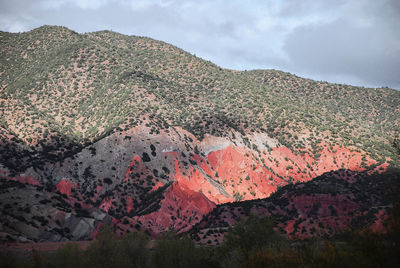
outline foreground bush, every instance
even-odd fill
[[[224,261],[224,265],[228,267],[234,267],[243,263],[247,263],[255,252],[259,252],[265,249],[274,250],[281,250],[288,245],[287,240],[276,231],[274,229],[275,225],[271,218],[267,217],[261,218],[255,215],[251,215],[245,220],[240,222],[236,225],[225,235],[223,244],[221,248],[221,254]]]
[[[0,267],[94,267],[150,267],[187,268],[208,267],[212,268],[221,267],[233,268],[238,267],[344,267],[400,267],[399,235],[400,231],[400,206],[396,205],[392,210],[391,215],[387,221],[387,232],[383,234],[378,234],[368,230],[350,232],[342,236],[326,240],[296,241],[290,241],[275,231],[273,222],[269,217],[261,218],[252,215],[229,230],[221,247],[197,246],[185,235],[179,235],[175,232],[167,232],[151,246],[150,241],[146,235],[139,233],[132,233],[124,237],[116,237],[110,226],[104,226],[97,238],[86,250],[81,250],[77,244],[67,244],[63,246],[53,255],[32,251],[29,256],[17,256],[4,252],[0,252]]]
[[[83,256],[84,252],[80,248],[78,244],[73,243],[69,243],[60,247],[57,251],[55,258],[54,263],[56,267],[65,268],[73,267],[76,268],[84,267],[83,262]]]
[[[154,249],[152,265],[155,267],[160,268],[169,267],[184,268],[188,267],[192,268],[211,267],[219,267],[218,263],[213,257],[212,249],[205,247],[196,247],[193,241],[189,237],[185,236],[180,238],[172,233],[167,233],[162,239],[158,241],[156,246]]]

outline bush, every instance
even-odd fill
[[[109,225],[105,225],[101,230],[96,241],[91,244],[85,253],[85,267],[148,267],[149,263],[149,251],[147,247],[149,240],[145,234],[141,233],[131,233],[121,238],[117,238]]]
[[[261,218],[255,215],[250,215],[247,219],[238,223],[232,228],[228,232],[224,237],[224,241],[222,247],[222,251],[225,258],[228,262],[242,263],[248,261],[252,251],[257,250],[262,250],[266,248],[273,249],[279,249],[287,245],[286,239],[273,229],[275,225],[271,218],[267,217]]]
[[[116,259],[117,267],[148,267],[149,255],[149,251],[147,248],[149,241],[148,237],[142,233],[133,233],[133,232],[126,235],[123,239],[118,242],[116,249]]]
[[[149,156],[146,152],[143,152],[142,157],[143,162],[150,162],[151,160]]]
[[[69,243],[62,246],[57,250],[54,263],[55,263],[56,267],[66,267],[64,268],[73,267],[86,267],[84,266],[83,257],[83,252],[80,248],[78,244],[74,243]]]
[[[85,253],[86,257],[86,263],[87,267],[116,267],[116,262],[117,264],[116,257],[117,257],[116,250],[116,239],[111,227],[108,225],[104,225],[98,235],[96,241],[91,244]]]
[[[162,239],[158,241],[154,251],[153,258],[153,266],[162,268],[167,267],[185,268],[188,267],[193,268],[200,267],[198,268],[207,267],[219,267],[218,262],[211,258],[212,252],[206,248],[196,248],[194,242],[190,238],[186,236],[179,238],[173,233],[168,233]]]

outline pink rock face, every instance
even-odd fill
[[[290,236],[301,239],[313,237],[314,233],[310,233],[310,229],[315,228],[319,234],[326,233],[326,228],[330,229],[334,233],[342,231],[350,227],[350,223],[352,219],[349,215],[350,212],[356,214],[360,206],[356,203],[352,201],[352,196],[344,195],[338,195],[334,196],[323,194],[319,194],[317,195],[300,195],[292,199],[293,205],[295,206],[299,213],[298,219],[302,219],[305,220],[298,224],[297,231],[292,227],[296,220],[287,223],[285,229]],[[319,226],[315,223],[311,223],[308,215],[312,215],[312,209],[318,218]],[[300,232],[300,230],[304,228],[305,232]],[[341,215],[339,221],[337,215]],[[331,214],[333,209],[335,215]],[[324,231],[320,230],[323,226]]]
[[[37,180],[33,177],[31,176],[25,177],[27,176],[19,176],[11,178],[11,180],[18,181],[22,183],[34,185],[38,186],[42,186],[42,184]]]
[[[200,244],[216,244],[221,243],[223,236],[220,231],[223,226],[234,226],[238,221],[246,218],[253,213],[260,216],[272,215],[277,221],[277,229],[281,230],[292,239],[308,239],[318,237],[328,237],[348,231],[354,228],[379,232],[385,232],[385,222],[388,216],[388,209],[391,205],[387,203],[388,201],[381,193],[385,190],[388,183],[397,183],[398,175],[383,175],[384,180],[379,180],[379,175],[369,172],[364,172],[345,170],[337,170],[325,174],[314,181],[296,184],[282,189],[272,198],[263,199],[245,203],[221,205],[203,219],[192,232],[193,238]]]
[[[384,224],[388,217],[387,211],[383,210],[380,210],[375,214],[376,220],[372,226],[370,227],[372,231],[380,233],[383,233],[387,231],[387,226],[384,225]]]
[[[61,179],[57,185],[56,184],[56,189],[61,193],[67,195],[69,198],[71,195],[71,189],[75,189],[77,188],[77,184],[68,180],[64,179]]]
[[[133,200],[131,196],[130,196],[128,197],[127,198],[127,210],[128,214],[133,208],[134,206],[134,204]]]
[[[332,214],[328,206],[334,207],[337,214],[341,215],[346,214],[343,212],[353,211],[357,211],[359,205],[351,201],[351,197],[339,195],[335,196],[332,196],[324,194],[320,194],[318,195],[303,195],[297,196],[293,199],[293,203],[300,213],[299,217],[309,214],[312,209],[314,204],[320,204],[320,206],[316,212],[320,217],[324,217],[331,216]]]
[[[366,170],[362,166],[362,162],[366,166],[377,163],[374,160],[360,151],[350,150],[352,149],[336,146],[331,147],[322,145],[324,146],[317,160],[317,155],[312,156],[311,154],[306,152],[303,156],[299,154],[298,155],[294,154],[291,150],[284,146],[273,148],[269,158],[267,154],[264,158],[266,165],[272,168],[275,172],[275,173],[287,178],[290,176],[296,180],[294,181],[307,181],[322,174],[333,170],[344,169],[359,171]],[[365,156],[363,162],[363,154]]]
[[[186,231],[188,230],[204,216],[202,215],[209,213],[215,206],[215,204],[207,199],[203,194],[194,191],[190,189],[185,185],[181,185],[179,182],[175,182],[165,193],[164,198],[161,202],[161,208],[147,215],[133,217],[133,222],[141,222],[142,226],[153,234],[157,234],[169,229],[173,228],[180,232]]]
[[[351,150],[351,148],[346,148],[337,146],[333,146],[331,150],[328,146],[325,146],[321,153],[321,156],[316,167],[316,174],[320,175],[324,173],[329,171],[334,170],[341,168],[357,171],[362,171],[366,169],[362,167],[363,161],[366,166],[377,163],[363,152],[359,151]],[[362,160],[364,156],[364,161]]]
[[[287,185],[287,181],[297,182],[308,181],[326,172],[343,168],[357,171],[366,170],[362,167],[363,157],[363,153],[350,150],[346,148],[336,146],[331,148],[324,146],[317,161],[309,153],[299,154],[295,154],[289,149],[283,146],[273,148],[270,153],[265,152],[261,154],[262,158],[263,164],[255,158],[251,152],[244,148],[230,145],[223,149],[216,151],[210,152],[207,157],[210,165],[207,165],[199,156],[195,155],[194,159],[206,174],[218,181],[223,185],[225,189],[232,197],[236,191],[242,198],[242,200],[247,200],[267,197],[276,190],[277,186]],[[366,155],[364,158],[364,165],[368,166],[376,162]],[[222,203],[235,200],[234,199],[214,199],[213,201],[217,203]],[[204,192],[207,197],[213,198],[216,194],[210,194]]]
[[[193,167],[189,167],[189,171],[187,171],[189,175],[183,175],[180,170],[179,164],[177,159],[175,158],[174,164],[175,172],[175,176],[173,180],[180,183],[178,184],[185,190],[189,190],[192,192],[203,193],[206,198],[215,203],[229,202],[231,199],[222,195],[217,189],[210,184],[204,176],[204,175],[200,173],[199,169]],[[213,173],[210,173],[209,176]]]
[[[101,209],[108,212],[110,208],[114,208],[115,206],[111,203],[115,200],[112,198],[108,197],[104,199],[103,200],[100,206]]]
[[[128,180],[129,179],[129,175],[133,173],[134,171],[140,169],[138,170],[146,169],[146,168],[140,156],[136,155],[132,160],[130,164],[128,169],[126,170],[124,180],[123,180],[124,182]]]
[[[157,190],[164,185],[162,182],[158,181],[152,189],[151,192],[153,192]]]
[[[235,196],[241,196],[241,200],[247,200],[267,197],[276,190],[276,185],[284,184],[284,181],[260,164],[249,151],[244,148],[229,146],[221,150],[208,153],[208,160],[212,168],[216,172],[215,177],[224,187],[227,192],[232,196],[236,193],[239,193]],[[236,201],[233,197],[230,201]]]
[[[156,234],[170,228],[175,228],[181,231],[187,230],[201,219],[202,215],[207,214],[215,205],[233,201],[237,198],[244,200],[268,197],[271,193],[275,192],[278,186],[286,185],[291,178],[293,183],[297,181],[307,181],[328,171],[344,168],[351,170],[364,170],[360,167],[364,153],[350,150],[346,148],[324,146],[317,162],[310,153],[296,154],[284,146],[273,148],[271,152],[262,154],[264,165],[246,148],[230,145],[222,149],[211,151],[205,158],[195,153],[191,158],[197,165],[184,165],[179,161],[178,152],[166,152],[165,155],[174,168],[169,177],[175,183],[164,193],[164,198],[161,202],[161,208],[153,213],[135,218],[135,222],[140,221],[145,228]],[[324,201],[320,210],[330,214],[328,207],[332,205],[338,208],[339,212],[343,209],[352,210],[357,209],[347,199],[341,200],[334,200]],[[145,165],[138,156],[135,156],[127,172],[126,180],[131,170],[142,170],[146,169]],[[302,200],[312,197],[306,196],[304,197],[297,197],[295,203],[299,210],[304,209],[316,200]],[[325,223],[335,229],[339,228],[338,223],[330,223],[328,218]],[[375,163],[372,159],[366,156],[363,161],[368,165]],[[151,191],[155,191],[164,184],[158,181]],[[292,224],[285,227],[291,232]],[[220,188],[216,187],[216,182]]]
[[[64,178],[55,186],[59,192],[68,196],[67,202],[73,206],[79,202],[81,209],[90,208],[95,202],[97,207],[115,216],[126,215],[118,220],[114,218],[114,222],[119,228],[120,235],[136,229],[147,230],[154,236],[172,227],[180,232],[188,230],[197,223],[218,204],[237,201],[267,198],[280,187],[292,183],[308,181],[326,172],[343,169],[357,171],[363,171],[367,166],[377,163],[363,152],[355,149],[323,144],[318,145],[318,154],[305,149],[299,153],[295,153],[285,146],[273,147],[265,151],[254,150],[216,137],[198,141],[195,137],[180,128],[174,139],[164,132],[152,140],[144,141],[143,136],[148,130],[138,128],[117,135],[111,141],[118,143],[124,142],[126,136],[142,140],[146,143],[146,148],[151,144],[157,154],[151,155],[147,149],[150,158],[143,162],[141,146],[125,150],[130,157],[123,163],[121,154],[117,155],[118,163],[105,161],[105,165],[117,167],[118,176],[104,175],[104,177],[121,178],[117,180],[112,179],[112,183],[106,182],[100,177],[93,178],[93,188],[85,188],[85,194],[78,187],[83,183],[77,179],[77,183]],[[343,219],[342,223],[331,222],[329,206],[334,206],[338,211],[355,209],[349,200],[326,200],[321,205],[320,212],[324,217],[324,224],[332,229],[344,227],[349,219]],[[309,196],[297,196],[294,201],[294,205],[301,212],[308,213],[309,206],[317,201]],[[297,228],[308,228],[301,236],[306,237],[312,224],[306,221],[301,223],[289,222],[283,227],[289,234]],[[181,136],[189,137],[193,140],[192,147],[203,148],[195,153],[178,142]],[[32,177],[21,177],[11,179],[35,185],[42,185]],[[357,179],[349,173],[338,171],[336,175],[352,183]],[[148,194],[162,195],[151,202],[142,197]],[[387,169],[387,162],[374,169],[381,172]],[[88,197],[94,203],[86,202]],[[176,143],[168,144],[172,139]],[[105,173],[110,172],[105,166]],[[121,189],[129,189],[126,193]],[[143,209],[146,213],[140,214]],[[87,197],[82,195],[92,194]],[[106,193],[111,191],[112,195]],[[325,198],[321,196],[316,199]]]

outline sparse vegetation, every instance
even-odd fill
[[[180,236],[173,232],[168,232],[155,241],[155,245],[150,245],[148,236],[138,233],[134,233],[121,238],[116,237],[109,226],[105,226],[99,234],[98,240],[94,242],[85,250],[80,249],[77,244],[67,244],[59,248],[54,256],[44,252],[33,251],[30,256],[21,256],[4,252],[0,252],[0,263],[2,267],[25,267],[29,266],[42,267],[162,267],[321,267],[325,266],[334,267],[396,267],[399,263],[399,206],[397,205],[392,210],[387,222],[389,228],[386,234],[375,233],[369,230],[349,232],[328,240],[315,240],[298,242],[289,240],[274,230],[274,225],[270,218],[259,218],[253,215],[245,221],[241,222],[227,232],[224,242],[221,247],[211,246],[195,246],[194,242],[185,236]]]
[[[89,239],[102,223],[115,222],[114,230],[105,228],[94,243],[85,251],[71,244],[61,248],[53,259],[42,259],[37,251],[30,258],[36,266],[50,264],[80,267],[137,267],[306,266],[350,265],[357,260],[359,264],[391,263],[398,243],[393,248],[392,237],[378,234],[353,232],[343,248],[335,234],[346,228],[363,229],[383,219],[394,203],[399,163],[400,92],[386,88],[372,89],[314,81],[276,70],[238,71],[223,69],[171,45],[145,37],[126,36],[110,31],[80,34],[63,27],[45,26],[20,34],[0,32],[0,199],[2,240],[12,242],[20,239],[29,241]],[[147,249],[149,237],[136,231],[154,235],[173,226],[180,234],[172,232],[159,239],[151,250]],[[371,247],[379,256],[376,260],[370,257]],[[352,239],[366,242],[368,249],[356,243]],[[225,151],[219,149],[221,144],[230,144]],[[11,257],[10,263],[19,265],[19,260]],[[208,144],[215,139],[224,140],[218,144]],[[272,217],[259,219],[253,213]],[[306,240],[311,237],[317,239],[315,244]],[[222,246],[213,253],[213,244]],[[182,234],[189,229],[190,239]],[[372,173],[376,168],[383,174]],[[296,241],[299,248],[290,244]],[[315,181],[305,182],[318,176]]]
[[[385,88],[379,89],[362,88],[313,81],[275,70],[260,70],[245,72],[225,70],[207,61],[202,60],[171,45],[144,37],[126,36],[107,31],[84,34],[78,34],[63,27],[44,26],[25,33],[15,34],[1,32],[0,79],[4,87],[0,97],[1,123],[1,162],[13,169],[20,170],[32,165],[43,165],[42,159],[56,161],[80,150],[82,146],[106,136],[114,131],[143,124],[145,119],[151,134],[174,125],[181,126],[201,139],[207,134],[223,136],[234,130],[244,134],[254,132],[264,132],[293,150],[315,145],[323,139],[329,144],[352,145],[379,157],[393,156],[395,150],[391,145],[399,130],[399,92]],[[310,132],[307,139],[299,138],[306,128]],[[259,151],[259,147],[244,140],[250,148]],[[28,150],[21,144],[34,145]],[[5,138],[11,134],[13,142]],[[151,155],[157,154],[152,146]],[[37,153],[44,157],[38,159]]]

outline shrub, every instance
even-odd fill
[[[149,156],[146,152],[143,152],[142,157],[143,162],[150,162],[151,160]]]
[[[207,248],[197,248],[194,243],[189,237],[185,236],[180,238],[176,236],[173,232],[170,232],[164,235],[163,239],[158,241],[156,246],[154,250],[153,259],[153,263],[154,267],[158,267],[162,268],[167,267],[188,267],[192,268],[213,267],[219,267],[218,262],[210,257],[211,253]]]
[[[86,267],[84,266],[83,257],[83,251],[82,251],[77,243],[69,243],[62,246],[57,250],[54,262],[57,268],[58,267],[77,267],[75,268],[82,267]]]
[[[255,215],[251,215],[245,220],[243,220],[238,223],[225,234],[222,248],[224,257],[230,262],[232,261],[241,263],[241,262],[249,260],[250,253],[254,250],[261,250],[267,248],[278,249],[286,245],[286,240],[278,233],[274,229],[275,225],[271,218],[267,217],[261,218]]]

